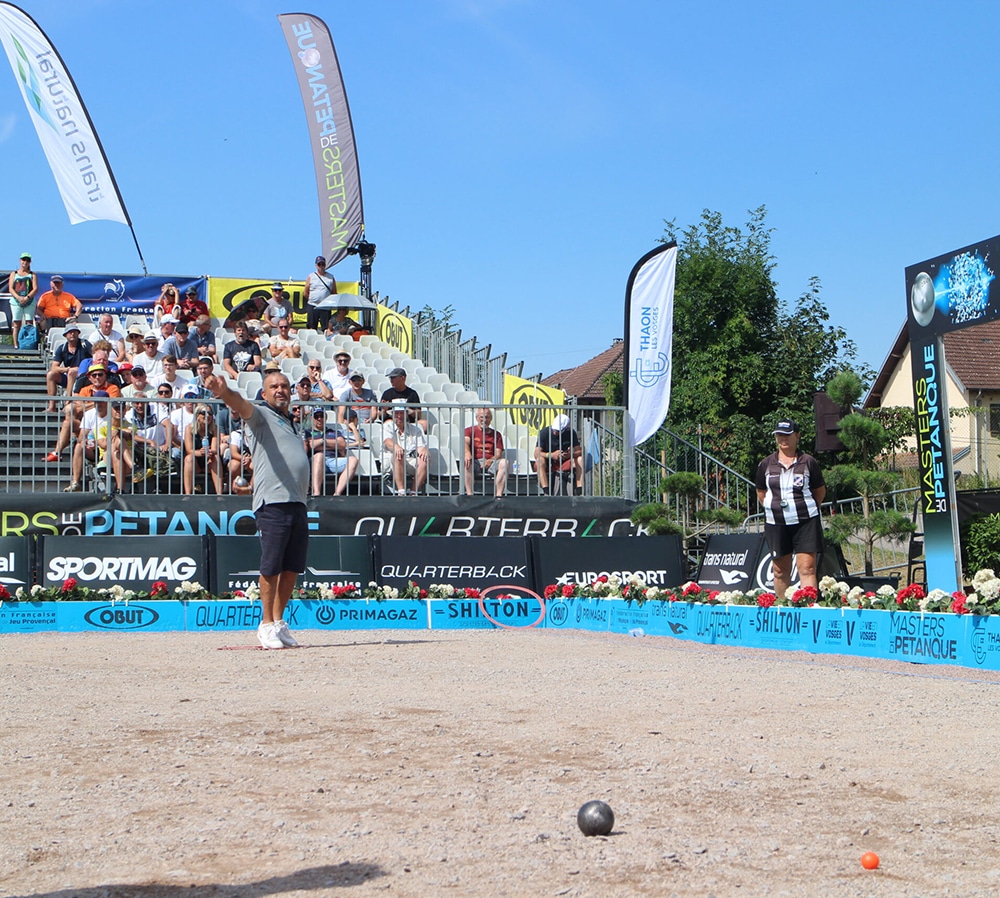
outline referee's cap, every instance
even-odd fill
[[[776,426],[772,433],[788,435],[790,434],[799,433],[800,429],[798,423],[791,419],[784,419],[777,422]]]

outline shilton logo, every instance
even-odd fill
[[[104,629],[125,630],[131,630],[149,627],[157,621],[159,616],[155,610],[149,607],[133,604],[127,605],[106,605],[93,608],[85,614],[84,619],[92,626]]]

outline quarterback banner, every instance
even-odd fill
[[[315,167],[322,234],[322,248],[329,269],[345,257],[349,249],[355,247],[363,235],[364,217],[357,153],[348,102],[338,59],[328,27],[319,17],[301,13],[278,15],[292,58],[306,113]]]
[[[9,3],[0,3],[0,38],[72,224],[90,220],[108,220],[131,225],[99,139],[74,82],[57,51],[33,19],[22,10]]]
[[[625,315],[625,356],[628,370],[625,380],[625,404],[627,409],[629,445],[634,447],[644,442],[656,432],[666,418],[670,403],[673,309],[677,256],[677,244],[669,243],[650,251],[637,262],[630,274],[626,290]]]

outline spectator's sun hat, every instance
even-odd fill
[[[397,377],[406,377],[407,375],[406,370],[400,367],[390,369],[387,376],[391,379]]]
[[[311,387],[311,379],[307,376],[302,376],[298,382],[297,381],[298,385],[303,385]]]
[[[184,322],[182,321],[177,324],[175,331],[177,333],[189,333],[189,326]]]
[[[155,341],[157,344],[159,341],[159,336],[156,331],[150,330],[145,333],[144,338],[144,342],[148,342]]]
[[[107,369],[105,365],[99,363],[97,364],[93,364],[88,367],[87,372],[88,374],[100,371],[103,372],[107,372]]]
[[[323,256],[317,256],[315,260],[316,264],[321,262],[325,264],[327,259]]]
[[[279,371],[282,369],[279,362],[272,360],[267,362],[263,370],[267,373]]]
[[[181,394],[183,398],[199,398],[200,392],[197,386],[192,384],[185,386]]]
[[[570,425],[570,421],[569,417],[563,414],[559,414],[553,421],[550,428],[555,431],[561,431],[567,429]]]
[[[54,275],[49,279],[54,283],[62,283],[65,281],[61,275]]]
[[[128,327],[127,332],[127,336],[137,336],[142,337],[144,332],[142,327],[139,323],[134,323]]]
[[[283,285],[279,282],[276,282],[272,284],[272,290],[276,290],[283,291],[284,289]]]
[[[132,372],[133,376],[140,374],[145,375],[146,372],[143,366],[139,365],[132,365]]]
[[[64,334],[73,331],[80,332],[80,328],[78,324],[74,321],[68,321],[63,331]]]
[[[776,434],[791,435],[789,434],[799,433],[800,429],[798,423],[791,419],[784,419],[779,421],[772,433]]]
[[[30,260],[32,258],[30,253],[25,252],[20,255],[19,259],[28,259]]]
[[[359,380],[363,382],[365,380],[365,376],[362,372],[358,371],[352,371],[349,377],[350,380]]]
[[[164,324],[177,324],[178,320],[169,314],[162,317],[160,321],[161,325]]]
[[[323,408],[317,407],[313,412],[313,418],[325,416],[325,412]]]
[[[342,350],[334,354],[335,361],[340,359],[345,358],[350,362],[351,354],[346,351]]]
[[[134,370],[134,366],[128,362],[126,362],[118,366],[118,371],[121,372],[126,371],[130,371],[130,372]]]
[[[191,285],[186,291],[185,295],[190,296],[197,296],[198,292],[197,288]]]

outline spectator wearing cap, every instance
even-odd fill
[[[109,382],[109,370],[106,364],[106,350],[96,350],[84,376],[87,382],[74,390],[74,401],[68,403],[55,447],[44,459],[48,462],[59,462],[62,453],[69,444],[72,433],[76,431],[85,412],[93,406],[93,396],[96,391],[102,391],[111,397],[120,397],[121,393],[119,386]]]
[[[108,371],[108,382],[121,386],[117,373],[117,365],[110,361],[111,344],[104,340],[99,340],[91,346],[91,356],[81,362],[78,368],[78,376],[70,392],[77,393],[85,386],[89,384],[88,375],[89,367],[94,364],[103,365]]]
[[[207,304],[199,298],[197,288],[193,285],[188,287],[183,298],[180,303],[178,311],[174,313],[175,317],[190,327],[194,325],[200,316],[209,316],[209,310]]]
[[[334,495],[345,495],[351,479],[355,476],[359,461],[356,455],[348,451],[348,433],[339,423],[329,420],[324,408],[314,408],[311,417],[311,425],[304,435],[306,451],[311,456],[312,490],[314,496],[324,495],[324,480],[327,474],[339,475]]]
[[[106,312],[99,315],[97,327],[87,338],[93,347],[100,340],[107,340],[111,345],[110,359],[114,362],[125,361],[126,353],[124,335],[114,327],[114,317]]]
[[[215,333],[212,329],[211,319],[207,314],[198,316],[190,333],[190,338],[196,345],[201,357],[207,356],[212,358],[214,363],[218,363],[218,358]]]
[[[790,418],[778,421],[773,432],[778,449],[760,462],[756,475],[756,489],[759,501],[765,512],[765,538],[771,552],[775,594],[780,602],[791,584],[793,555],[801,587],[817,587],[816,561],[823,544],[820,510],[826,494],[825,482],[818,462],[799,448],[800,432],[798,423]]]
[[[279,282],[275,282],[272,286],[272,294],[264,310],[262,318],[262,331],[268,334],[277,333],[279,323],[286,322],[291,327],[294,313],[291,302],[287,297],[283,285]]]
[[[423,429],[416,424],[407,421],[407,410],[405,400],[396,400],[391,407],[392,423],[384,434],[382,462],[382,471],[392,473],[395,495],[418,495],[423,488],[427,475],[428,451],[426,437]],[[406,484],[409,474],[413,477],[413,488],[407,489]]]
[[[378,401],[375,392],[365,386],[365,375],[359,371],[353,371],[349,376],[349,387],[339,397],[339,401],[344,403],[338,411],[338,421],[342,424],[348,424],[350,410],[355,413],[360,425],[364,425],[376,418],[377,414],[376,405]]]
[[[178,319],[180,311],[180,299],[178,289],[171,283],[165,283],[161,288],[161,293],[154,305],[153,312],[153,327],[159,329],[162,320],[166,315]]]
[[[11,272],[8,279],[8,292],[11,298],[8,317],[12,332],[12,343],[15,348],[19,347],[18,336],[23,323],[32,323],[35,318],[35,300],[38,289],[37,274],[31,270],[31,255],[23,252],[19,259],[19,268]]]
[[[315,258],[315,269],[306,279],[303,291],[303,299],[308,307],[308,327],[312,329],[319,328],[325,329],[330,321],[331,313],[330,309],[320,309],[314,308],[321,302],[338,292],[336,281],[327,273],[325,256],[320,255]]]
[[[179,368],[186,371],[193,371],[196,367],[200,354],[196,343],[190,339],[188,324],[182,321],[176,325],[174,334],[165,341],[161,347],[161,351],[175,357]]]
[[[302,352],[299,340],[291,336],[291,319],[279,319],[271,334],[268,348],[272,359],[279,361],[286,359],[300,359]]]
[[[145,370],[148,377],[152,383],[163,375],[163,360],[166,354],[159,350],[159,336],[155,330],[149,330],[143,336],[143,351],[141,355],[133,357],[132,361],[133,365],[139,363]]]
[[[388,372],[390,387],[385,390],[379,400],[384,407],[383,414],[388,418],[392,412],[390,407],[393,403],[400,402],[408,403],[411,407],[406,411],[410,423],[418,423],[426,432],[427,422],[422,416],[419,404],[420,400],[418,394],[406,384],[407,371],[400,367],[395,367]]]
[[[155,387],[150,383],[145,369],[142,365],[134,364],[131,369],[131,382],[122,388],[122,396],[128,398],[139,398],[149,396],[155,392]]]
[[[167,315],[162,318],[160,322],[159,329],[161,344],[174,335],[179,319],[174,318],[173,316]]]
[[[234,324],[234,340],[227,343],[224,348],[223,363],[223,368],[227,375],[234,380],[238,380],[238,374],[247,371],[260,371],[262,367],[261,351],[259,345],[251,339],[247,322],[241,321]]]
[[[308,375],[303,375],[296,383],[294,388],[295,392],[294,400],[289,409],[289,417],[297,424],[302,426],[309,421],[314,407],[308,404],[312,397],[312,382]]]
[[[38,300],[35,316],[40,330],[46,334],[51,327],[62,327],[66,325],[68,319],[75,318],[83,312],[83,305],[77,297],[63,289],[64,280],[61,275],[53,275],[50,280],[50,290],[42,294]]]
[[[572,493],[582,493],[583,483],[583,450],[578,434],[570,425],[570,420],[567,415],[561,414],[556,416],[551,425],[539,432],[534,453],[539,485],[542,492],[550,495],[559,494],[567,485]]]
[[[54,353],[49,370],[46,374],[47,393],[51,398],[57,395],[59,387],[72,387],[76,380],[81,363],[92,356],[92,349],[89,343],[81,339],[79,326],[73,319],[66,323],[63,333],[65,340],[58,345]],[[55,401],[50,398],[47,408],[47,412],[54,413],[58,411]]]
[[[349,352],[342,350],[336,353],[334,357],[334,365],[323,373],[323,379],[328,382],[335,396],[339,396],[349,387],[350,367],[352,359]]]

